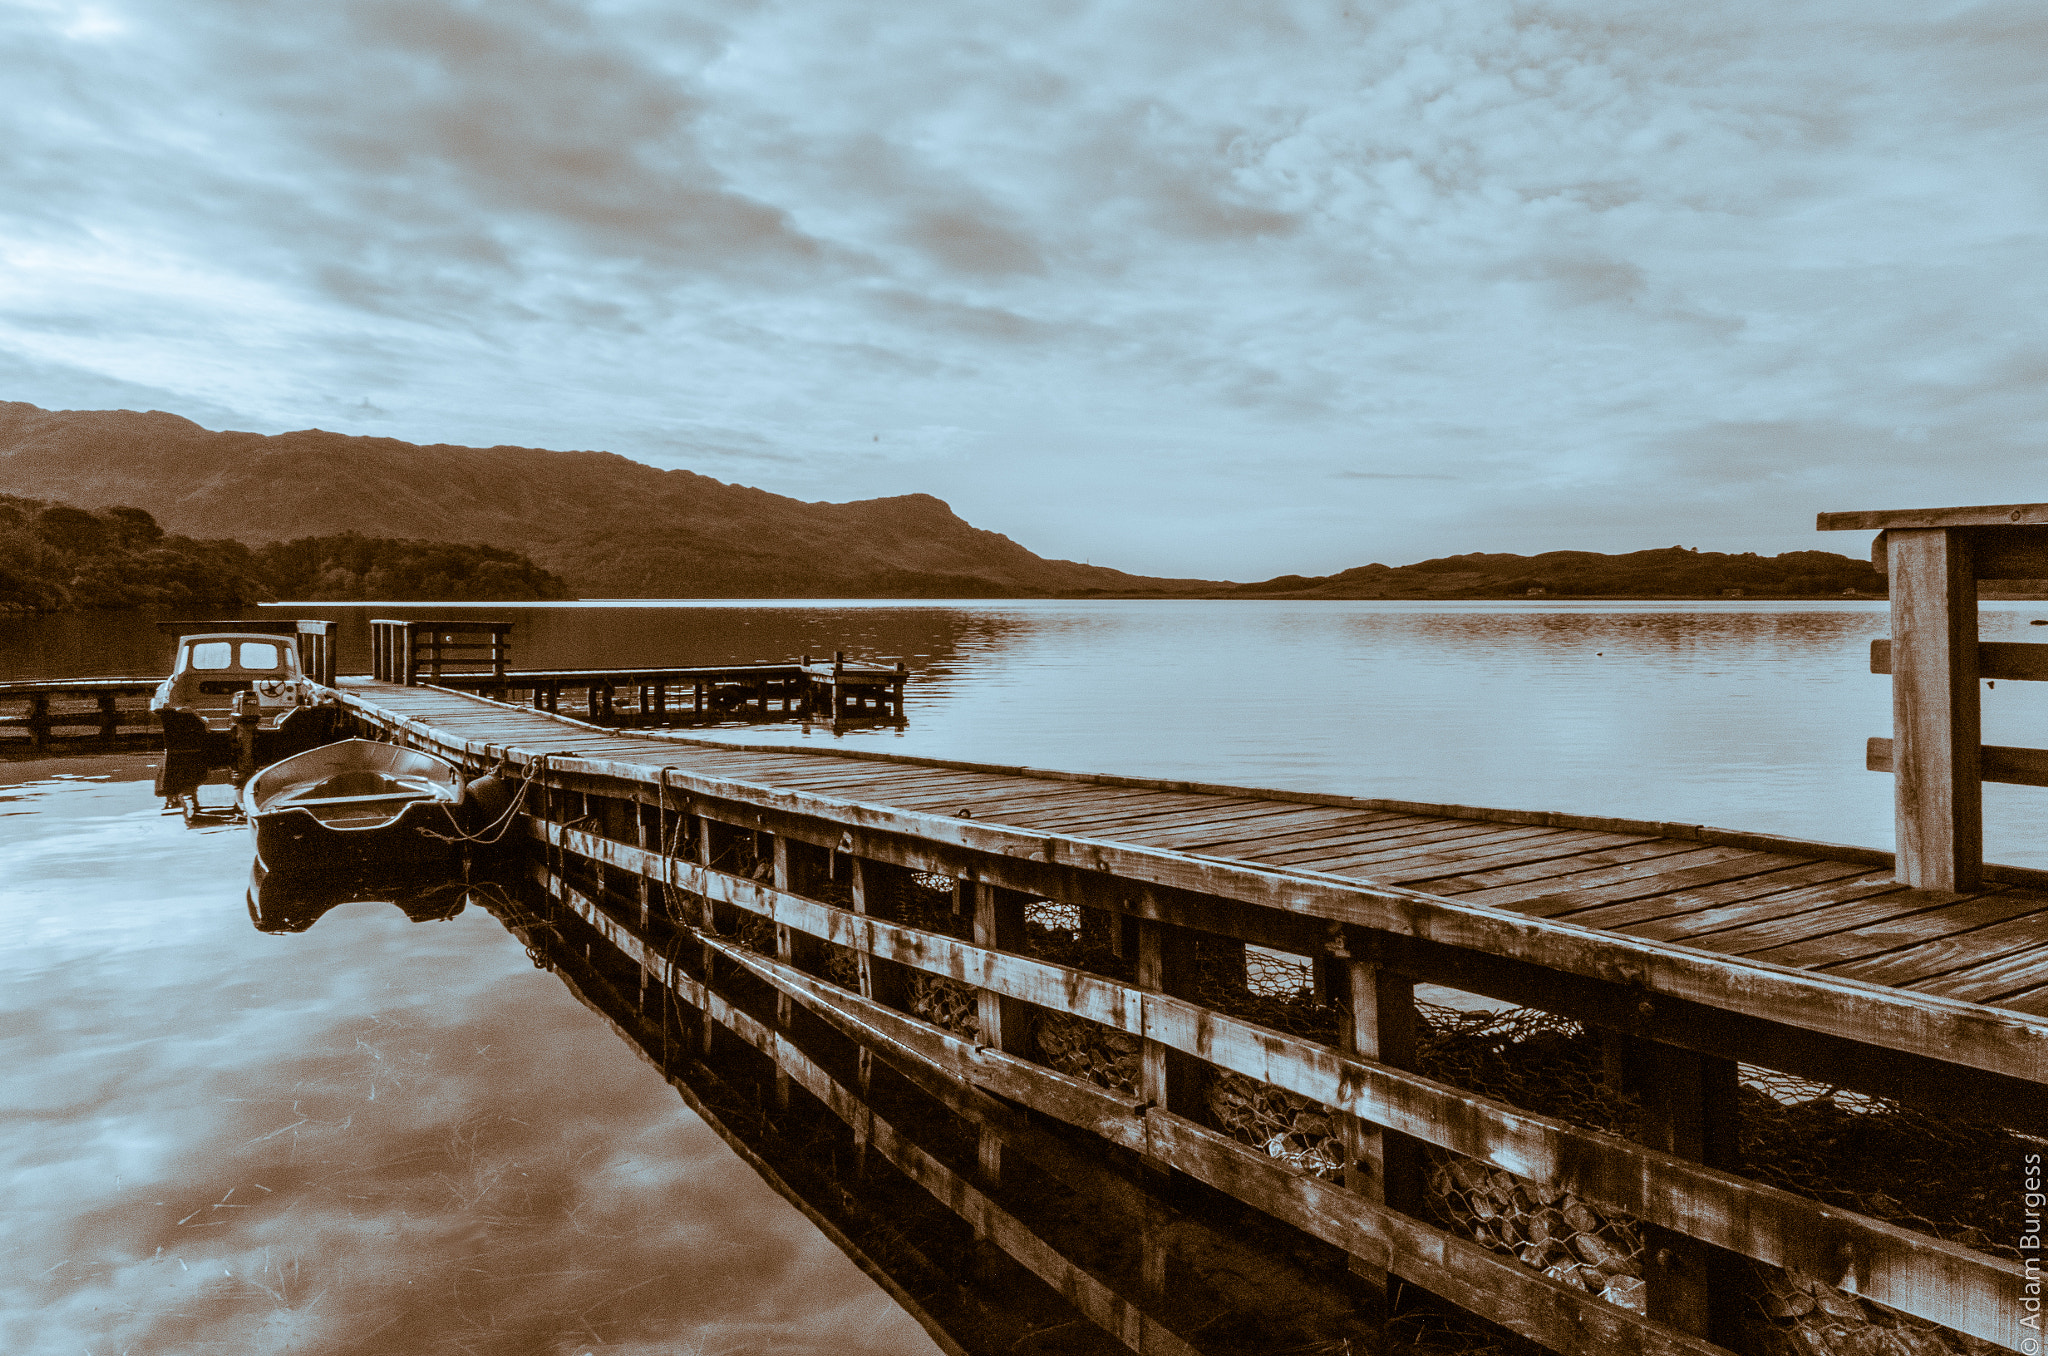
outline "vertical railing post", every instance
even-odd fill
[[[1980,882],[1983,855],[1976,583],[1969,534],[1958,529],[1892,529],[1887,535],[1891,614],[1897,879],[1914,888],[1950,891],[1974,891]]]
[[[1414,1068],[1418,1019],[1412,979],[1376,964],[1351,958],[1339,945],[1321,963],[1328,971],[1323,988],[1336,999],[1339,1010],[1339,1045],[1345,1052],[1395,1068]],[[1423,1160],[1419,1144],[1355,1115],[1340,1113],[1337,1118],[1346,1158],[1345,1186],[1363,1198],[1410,1215],[1420,1214],[1423,1194]],[[1390,1276],[1381,1260],[1352,1256],[1349,1267],[1385,1299]]]
[[[1138,921],[1137,986],[1145,990],[1182,997],[1192,997],[1197,975],[1195,937],[1190,931],[1143,916]],[[1200,1061],[1148,1036],[1142,1043],[1140,1095],[1153,1106],[1198,1117]],[[1169,1171],[1164,1165],[1148,1159],[1148,1166],[1155,1172]]]
[[[974,941],[978,947],[1017,954],[1024,950],[1025,926],[1025,905],[1030,896],[978,880],[974,884]],[[1005,1051],[1021,1051],[1027,1031],[1028,1004],[985,988],[977,991],[977,1008],[981,1045]]]
[[[978,880],[973,883],[974,899],[973,937],[976,945],[985,949],[1015,954],[1025,949],[1025,905],[1031,896]],[[994,1050],[1022,1053],[1029,1033],[1030,1004],[985,988],[977,990],[978,1043]],[[1002,1177],[1002,1140],[985,1124],[979,1134],[977,1163],[984,1185],[995,1185]]]
[[[1640,1138],[1649,1148],[1721,1169],[1738,1167],[1739,1098],[1736,1063],[1632,1036],[1622,1040],[1620,1063],[1625,1089],[1640,1106]],[[1696,1336],[1726,1345],[1738,1339],[1740,1267],[1711,1246],[1678,1233],[1645,1224],[1644,1282],[1648,1316]]]
[[[863,950],[857,958],[860,988],[862,997],[901,1010],[906,1004],[909,971],[901,963],[875,957]],[[851,858],[850,886],[854,911],[862,915],[875,914],[888,890],[887,886],[908,875],[904,868],[856,857]]]

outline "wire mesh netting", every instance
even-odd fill
[[[2024,1153],[2040,1147],[1993,1126],[1918,1111],[1879,1098],[1746,1065],[1740,1068],[1740,1172],[1760,1182],[1973,1248],[2016,1259],[2019,1201],[2011,1188]],[[1473,1159],[1428,1147],[1423,1210],[1439,1226],[1570,1287],[1637,1313],[1646,1310],[1644,1229],[1628,1214]],[[1643,1130],[1641,1106],[1616,1085],[1603,1033],[1570,1019],[1533,1009],[1470,1011],[1418,1003],[1416,1069],[1427,1077],[1578,1126],[1634,1138]],[[1885,1308],[1803,1273],[1752,1263],[1746,1344],[1762,1356],[1990,1356],[1993,1345]],[[1318,988],[1306,958],[1218,940],[1197,948],[1193,998],[1210,1007],[1289,1035],[1334,1044],[1342,1013]],[[1202,1103],[1213,1126],[1297,1170],[1336,1180],[1346,1168],[1342,1119],[1323,1103],[1229,1070],[1214,1070],[1204,1083]],[[1017,1053],[1129,1096],[1143,1087],[1141,1038],[1079,1017],[1040,1010]],[[1131,982],[1136,960],[1117,944],[1116,920],[1067,904],[1042,899],[1026,904],[1024,951],[1040,959]],[[950,877],[912,874],[876,911],[929,931],[972,940],[973,916]],[[914,971],[905,1004],[914,1014],[969,1039],[978,1038],[977,990],[950,978]],[[833,946],[822,961],[825,976],[851,989],[858,986],[857,956]],[[746,915],[739,922],[739,941],[772,954],[773,926]]]

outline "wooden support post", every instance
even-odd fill
[[[1319,963],[1324,987],[1339,999],[1339,1047],[1345,1051],[1395,1068],[1414,1069],[1417,1020],[1412,980],[1375,965],[1335,954]],[[1341,1113],[1337,1116],[1346,1158],[1345,1185],[1372,1203],[1386,1205],[1410,1215],[1419,1214],[1423,1199],[1424,1161],[1420,1145],[1405,1136],[1385,1130],[1357,1116]],[[1353,1255],[1349,1266],[1384,1299],[1390,1286],[1387,1269]]]
[[[859,983],[862,996],[894,1008],[903,1009],[907,1001],[909,972],[901,963],[872,957],[863,951],[858,958]],[[885,890],[885,882],[908,876],[904,868],[854,857],[851,861],[851,893],[854,912],[865,915],[875,912]]]
[[[973,883],[974,899],[974,944],[989,949],[1018,953],[1024,950],[1026,894],[977,881]],[[978,1016],[981,1045],[994,1049],[1021,1054],[1028,1032],[1029,1004],[983,989],[978,991]]]
[[[701,815],[698,820],[697,853],[700,865],[708,870],[714,869],[714,820]],[[695,921],[707,936],[716,930],[714,901],[709,894],[700,894],[698,898],[698,916]],[[700,963],[706,982],[710,983],[714,977],[716,952],[708,941],[701,948]],[[707,1028],[717,1023],[706,1021]]]
[[[49,696],[45,693],[36,693],[30,696],[27,723],[33,747],[39,750],[45,748],[50,740],[52,724],[49,709]]]
[[[1957,529],[1894,529],[1888,533],[1893,688],[1897,879],[1917,889],[1972,891],[1980,885],[1983,852],[1977,598],[1969,533]]]
[[[628,802],[634,814],[637,843],[642,849],[659,852],[662,846],[661,831],[661,810],[656,806],[641,805],[636,802]],[[650,926],[655,885],[645,874],[636,874],[641,934],[646,935]],[[645,983],[645,971],[643,966],[643,990]],[[651,827],[649,822],[650,816],[654,819]]]
[[[118,733],[119,717],[116,704],[116,695],[112,692],[102,692],[97,695],[98,724],[99,736],[102,740],[111,741]]]
[[[1641,1141],[1665,1153],[1731,1170],[1739,1168],[1739,1101],[1736,1063],[1637,1038],[1626,1038],[1621,1066],[1627,1091],[1641,1103]],[[1741,1266],[1735,1258],[1684,1235],[1645,1224],[1644,1276],[1649,1317],[1726,1346],[1739,1339]]]
[[[1195,933],[1145,917],[1138,920],[1138,950],[1136,981],[1141,989],[1192,998],[1196,977]],[[1198,1060],[1149,1037],[1142,1044],[1142,1076],[1140,1094],[1147,1102],[1165,1109],[1200,1118],[1199,1102],[1204,1068]],[[1155,1171],[1168,1171],[1161,1165],[1153,1165]]]
[[[974,884],[974,941],[979,947],[1011,953],[1024,951],[1026,903],[1031,896],[976,880]],[[1030,1004],[986,989],[977,990],[978,1040],[985,1047],[1017,1054],[1026,1054],[1030,1025]],[[1002,1172],[1002,1142],[991,1127],[982,1125],[978,1143],[978,1168],[985,1185],[999,1184]]]

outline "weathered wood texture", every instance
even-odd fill
[[[1977,672],[1979,677],[1993,680],[2048,681],[2048,644],[2013,642],[1980,642],[1977,647]],[[1888,637],[1871,641],[1870,671],[1874,674],[1891,675],[1893,643]]]
[[[972,1085],[1026,1105],[1188,1174],[1357,1256],[1373,1258],[1457,1304],[1563,1353],[1640,1352],[1648,1356],[1727,1356],[1722,1349],[1611,1306],[1603,1305],[1472,1244],[1366,1201],[1332,1184],[1291,1172],[1273,1160],[1161,1106],[1127,1101],[1096,1086],[963,1039],[738,947],[720,945],[725,959],[804,1001],[822,1016],[860,1029],[865,1040],[889,1044]],[[553,878],[547,886],[627,954],[648,965],[686,1000],[780,1062],[788,1056],[783,1038],[676,968],[590,899]],[[947,1186],[975,1209],[983,1198],[956,1177]],[[804,1085],[823,1100],[832,1094],[806,1069]],[[888,1133],[878,1119],[869,1133]]]
[[[0,685],[0,731],[21,730],[23,742],[39,750],[54,740],[96,739],[103,742],[155,733],[158,725],[146,702],[161,680],[144,678],[114,678],[110,679],[48,680]],[[0,749],[17,741],[0,739]]]
[[[863,864],[852,909],[712,865],[641,845],[637,835],[538,819],[529,826],[551,857],[654,878],[668,888],[865,957],[867,995],[835,989],[847,1002],[874,1001],[882,964],[940,975],[983,992],[983,1011],[1007,1030],[1006,1000],[1068,1013],[1142,1039],[1154,1116],[1178,1116],[1173,1059],[1269,1082],[1359,1120],[1363,1132],[1430,1143],[1572,1191],[1688,1240],[1831,1278],[1876,1300],[1994,1341],[2008,1340],[2018,1301],[2016,1271],[1996,1259],[1750,1182],[1694,1154],[1635,1144],[1514,1109],[1400,1069],[1398,1031],[1378,1029],[1381,1058],[1366,1057],[1362,1025],[1350,1051],[1270,1030],[1175,992],[1170,954],[1190,941],[1187,930],[1333,959],[1536,1004],[1724,1061],[1737,1058],[1864,1087],[1895,1078],[1925,1100],[1966,1098],[1974,1113],[2037,1126],[2048,1076],[2048,1023],[2020,1012],[1770,962],[1749,954],[1833,938],[1824,965],[1932,944],[1968,947],[1983,918],[1939,914],[1974,897],[1873,881],[1814,845],[1729,843],[1611,831],[1606,846],[1524,839],[1528,856],[1454,861],[1422,891],[1383,882],[1384,857],[1357,872],[1180,852],[1181,830],[1208,824],[1250,846],[1242,825],[1358,841],[1416,828],[1415,853],[1438,859],[1472,818],[1406,806],[1153,787],[1015,772],[748,750],[596,731],[442,692],[359,685],[349,699],[364,720],[479,767],[504,758],[581,797],[654,803],[699,822],[701,834],[771,835],[852,856]],[[1065,901],[1155,926],[1132,985],[1020,954],[1004,943],[1007,910],[998,889]],[[980,945],[875,916],[862,898],[874,869],[937,872],[975,883]],[[2009,888],[1975,895],[2023,934],[1983,960],[2029,955],[2024,928],[2048,918],[2048,898]],[[2039,991],[2048,972],[2022,962],[1994,974],[1990,997]],[[1669,1313],[1678,1326],[1713,1329],[1713,1288]],[[1363,1195],[1323,1183],[1290,1192],[1341,1191],[1355,1229]],[[898,806],[932,783],[944,812]],[[802,1002],[801,963],[771,983]],[[1195,1159],[1215,1186],[1232,1169],[1211,1155]],[[1577,915],[1623,917],[1616,931],[1576,925]],[[1934,961],[1942,977],[1959,971],[1953,949]],[[1442,1259],[1451,1240],[1438,1234],[1423,1250]],[[1371,1008],[1383,1019],[1391,994],[1375,988]],[[557,822],[586,812],[577,806],[547,809]],[[1677,927],[1675,938],[1625,930]],[[1917,970],[1898,985],[1938,978]]]
[[[1977,887],[1982,859],[1982,819],[1977,614],[1974,572],[1967,541],[1948,531],[1915,528],[1890,532],[1894,747],[1898,879],[1916,889],[1969,890]]]
[[[579,857],[657,875],[669,884],[843,946],[1137,1035],[1155,1046],[1288,1089],[1388,1130],[1559,1186],[1668,1230],[1777,1265],[1795,1266],[1888,1304],[1996,1341],[2018,1312],[2018,1269],[1981,1254],[1751,1182],[1665,1149],[1649,1148],[1519,1110],[1313,1041],[1292,1037],[1158,990],[1141,965],[1139,987],[789,895],[759,882],[646,853],[581,831],[536,821],[535,837]],[[1171,1108],[1172,1086],[1154,1088],[1149,1077],[1145,1100]],[[1676,1148],[1703,1153],[1692,1140],[1672,1139]]]
[[[1971,527],[2048,526],[2048,504],[2009,504],[1966,507],[1836,512],[1824,512],[1817,515],[1817,530],[1844,530],[1933,529]]]

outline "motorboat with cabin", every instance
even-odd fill
[[[370,740],[348,739],[296,753],[257,772],[242,789],[243,812],[255,834],[258,860],[272,874],[452,864],[460,854],[470,798],[462,772],[451,763],[424,752]]]
[[[215,768],[232,768],[240,775],[333,739],[339,714],[331,691],[311,681],[301,670],[297,649],[288,636],[252,631],[216,631],[180,636],[171,671],[149,702],[165,737],[165,759],[158,776],[158,793],[168,801],[183,802],[189,817],[195,813],[197,788]],[[237,747],[238,728],[249,748]]]

